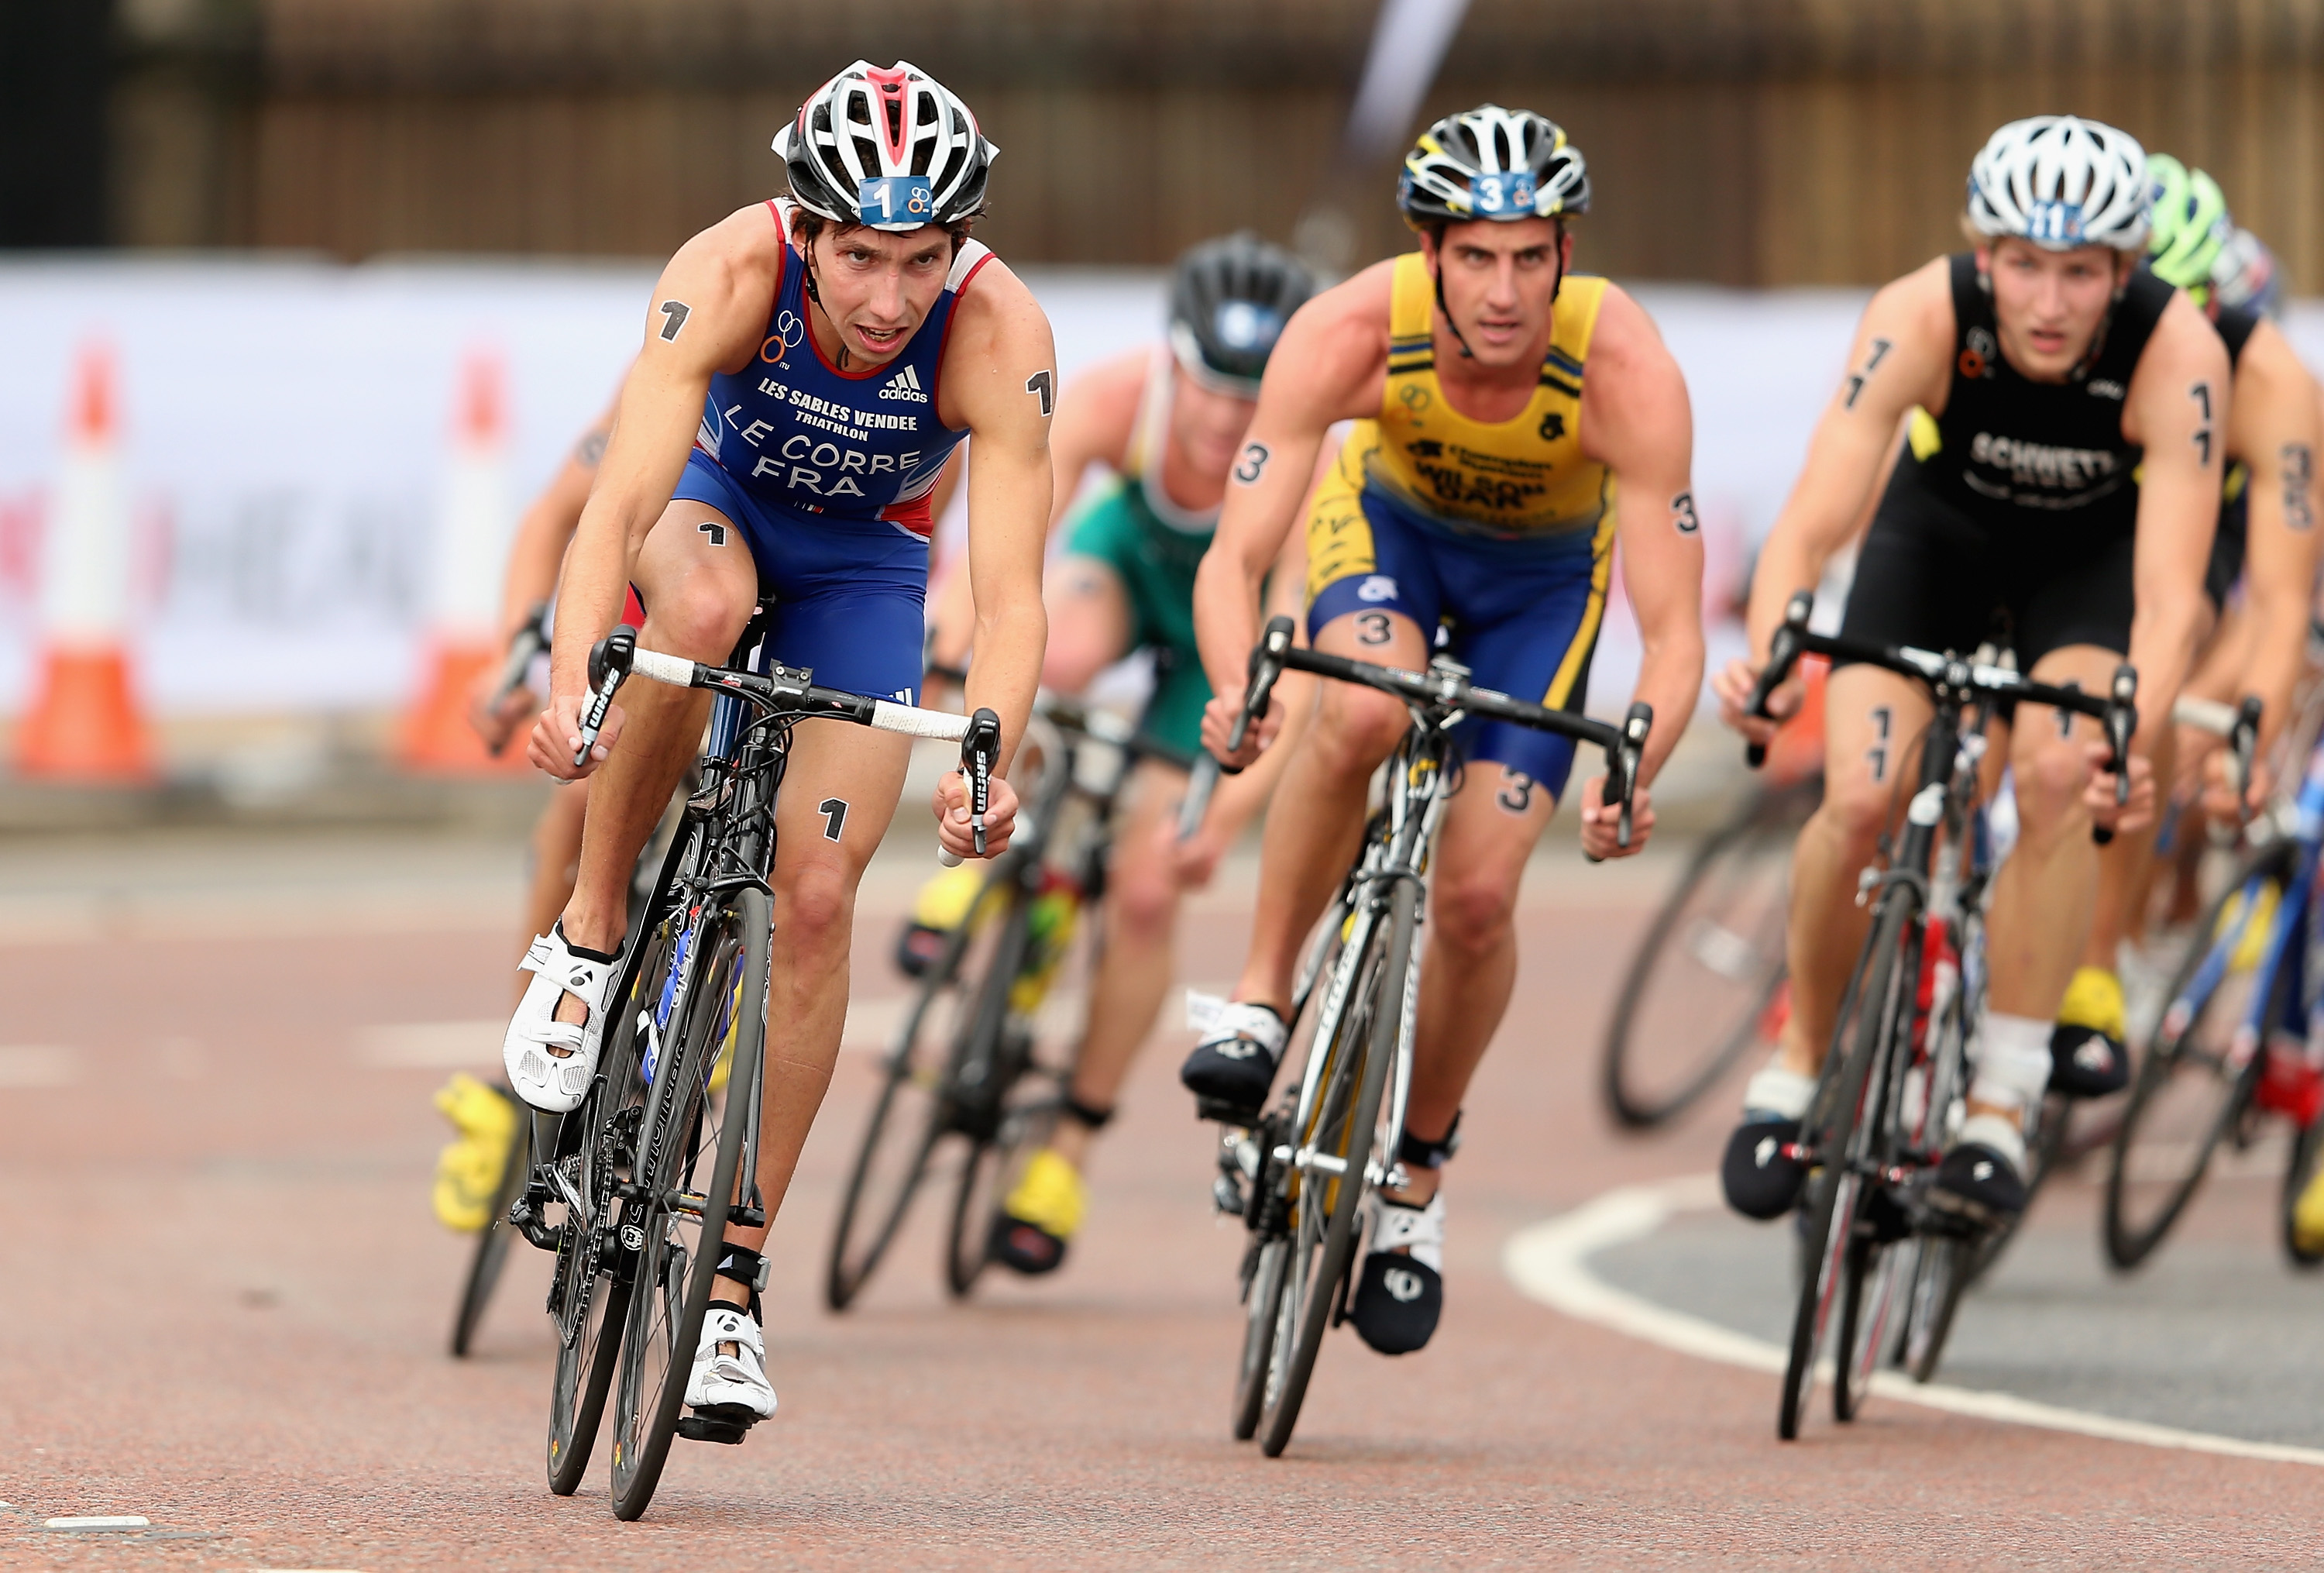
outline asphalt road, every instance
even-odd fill
[[[1335,1567],[2315,1564],[2315,1469],[2134,1446],[1877,1402],[1859,1425],[1775,1442],[1774,1382],[1568,1319],[1520,1295],[1499,1267],[1510,1235],[1620,1185],[1703,1170],[1714,1160],[1724,1108],[1646,1143],[1611,1135],[1593,1103],[1594,1048],[1609,981],[1653,895],[1655,868],[1586,869],[1568,848],[1536,867],[1522,918],[1522,992],[1470,1104],[1464,1149],[1450,1176],[1449,1310],[1434,1346],[1400,1361],[1373,1357],[1344,1332],[1326,1353],[1292,1451],[1272,1462],[1226,1436],[1239,1230],[1208,1216],[1209,1143],[1173,1082],[1183,1032],[1160,1033],[1095,1161],[1091,1217],[1067,1269],[1043,1283],[989,1282],[965,1307],[943,1299],[932,1229],[907,1242],[855,1313],[827,1316],[815,1295],[840,1175],[871,1089],[872,1054],[849,1051],[775,1238],[769,1344],[782,1411],[739,1449],[682,1445],[643,1523],[613,1522],[598,1476],[571,1500],[548,1494],[540,1464],[552,1344],[539,1310],[543,1260],[521,1252],[470,1362],[442,1353],[466,1244],[433,1223],[425,1193],[443,1128],[427,1098],[454,1060],[491,1061],[482,1029],[508,1002],[518,851],[509,841],[207,834],[0,848],[0,1568]],[[2287,1276],[2258,1213],[2226,1186],[2154,1272],[2119,1284],[2098,1277],[2085,1205],[2061,1190],[1963,1325],[1948,1375],[2237,1434],[2310,1440],[2324,1341],[2300,1337],[2317,1283]],[[1782,1242],[1709,1216],[1687,1216],[1598,1262],[1609,1279],[1764,1333]],[[1231,976],[1242,942],[1250,870],[1234,866],[1185,926],[1185,976]],[[868,882],[856,989],[874,1040],[886,938],[926,863],[901,853]],[[143,1516],[142,1529],[47,1529],[51,1517]]]

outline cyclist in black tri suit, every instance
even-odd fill
[[[2209,613],[2201,594],[2221,481],[2230,394],[2226,351],[2192,301],[2135,265],[2147,236],[2147,157],[2126,133],[2065,116],[2004,125],[1973,162],[1966,222],[1973,250],[1932,263],[1880,291],[1862,319],[1846,374],[1814,435],[1804,471],[1762,552],[1749,617],[1753,660],[1730,662],[1715,681],[1729,723],[1760,739],[1774,726],[1741,712],[1785,603],[1851,535],[1901,420],[1916,405],[1930,414],[1898,462],[1865,541],[1842,626],[1854,638],[1968,652],[2005,621],[2021,665],[2039,680],[2102,691],[2126,653],[2140,671],[2131,826],[2152,800],[2151,757]],[[1995,884],[1989,927],[1989,1007],[1977,1044],[1967,1118],[1939,1169],[1932,1201],[1992,1221],[2023,1209],[2024,1118],[2050,1082],[2052,1024],[2089,924],[2098,874],[2090,817],[2116,819],[2103,744],[2088,720],[2063,731],[2047,716],[2015,727],[2009,747],[2021,833]],[[1793,1009],[1774,1062],[1753,1078],[1721,1171],[1729,1202],[1751,1217],[1775,1217],[1796,1204],[1805,1174],[1791,1153],[1865,927],[1856,887],[1914,774],[1931,702],[1923,688],[1879,669],[1842,664],[1827,686],[1826,800],[1796,847],[1790,943]],[[1788,715],[1798,698],[1779,692],[1772,709]]]
[[[2248,282],[2275,276],[2265,247],[2234,226],[2217,182],[2164,155],[2153,155],[2148,268],[2200,305],[2227,347],[2234,385],[2224,447],[2228,466],[2205,589],[2216,619],[2188,688],[2190,694],[2230,705],[2247,693],[2263,700],[2257,768],[2245,788],[2246,804],[2256,808],[2270,791],[2264,763],[2292,708],[2294,688],[2305,666],[2318,559],[2314,489],[2319,421],[2318,385],[2265,310],[2274,295]],[[2098,914],[2052,1032],[2052,1088],[2074,1096],[2100,1096],[2127,1085],[2126,1017],[2116,963],[2121,942],[2141,932],[2153,837],[2144,833],[2123,837],[2103,856]],[[2188,733],[2176,736],[2175,775],[2184,782],[2199,759],[2216,772],[2226,763],[2216,738]],[[2233,812],[2234,794],[2222,782],[2208,796],[2214,812]]]

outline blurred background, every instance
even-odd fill
[[[438,649],[488,615],[502,544],[516,514],[618,384],[659,263],[692,232],[782,186],[767,141],[810,88],[853,58],[909,59],[963,93],[1002,150],[983,236],[1051,307],[1065,370],[1158,331],[1161,268],[1194,240],[1247,226],[1344,272],[1405,246],[1389,197],[1397,155],[1436,114],[1489,98],[1560,119],[1591,162],[1597,204],[1578,229],[1579,264],[1635,284],[1681,356],[1694,395],[1714,607],[1730,597],[1784,493],[1867,289],[1952,245],[1967,161],[1997,123],[2065,109],[2112,121],[2219,178],[2240,221],[2273,246],[2297,295],[2324,291],[2324,0],[890,0],[877,6],[775,0],[12,0],[0,10],[0,711],[16,764],[57,630],[60,517],[101,517],[130,702],[152,735],[143,780],[244,800],[298,796],[346,761],[394,755],[395,720],[422,700]],[[1618,608],[1595,675],[1602,704],[1628,681],[1629,639]],[[2292,332],[2324,365],[2314,314],[2296,306]]]

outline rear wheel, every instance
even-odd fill
[[[1779,1404],[1778,1434],[1784,1440],[1796,1439],[1812,1390],[1816,1368],[1843,1292],[1864,1293],[1862,1281],[1877,1264],[1863,1232],[1871,1226],[1869,1185],[1881,1115],[1875,1070],[1885,1069],[1894,1025],[1908,1022],[1918,973],[1914,940],[1919,908],[1908,885],[1891,886],[1866,945],[1866,963],[1834,1039],[1833,1054],[1841,1056],[1840,1068],[1820,1088],[1808,1124],[1820,1171],[1810,1188],[1807,1272],[1803,1275]],[[1833,1351],[1838,1371],[1851,1370],[1855,1321],[1842,1318],[1843,1343]]]
[[[449,1347],[454,1357],[466,1357],[503,1272],[514,1233],[507,1219],[508,1209],[523,1191],[530,1163],[529,1112],[520,1109],[517,1125],[484,1228],[480,1232],[462,1291]]]
[[[1324,1337],[1335,1322],[1353,1263],[1357,1217],[1375,1145],[1383,1093],[1406,1024],[1405,997],[1412,981],[1417,900],[1413,881],[1400,879],[1357,964],[1359,968],[1336,1031],[1317,1049],[1327,1055],[1309,1122],[1290,1137],[1296,1150],[1337,1161],[1337,1171],[1320,1165],[1292,1172],[1290,1244],[1262,1401],[1262,1450],[1269,1457],[1279,1456],[1290,1439]]]
[[[2191,1201],[2220,1143],[2236,1127],[2264,1062],[2264,1038],[2276,1002],[2256,997],[2263,985],[2279,996],[2293,968],[2279,966],[2270,980],[2265,962],[2274,915],[2288,886],[2295,848],[2285,842],[2258,853],[2198,921],[2198,938],[2169,986],[2164,1012],[2138,1069],[2114,1145],[2105,1198],[2104,1234],[2108,1257],[2118,1269],[2135,1268],[2153,1253]]]
[[[623,1210],[622,1235],[636,1254],[615,1399],[613,1501],[617,1518],[635,1521],[650,1503],[677,1428],[728,1220],[740,1193],[758,1197],[744,1163],[761,1092],[770,958],[770,905],[765,891],[745,887],[702,915],[686,953],[687,979],[671,1016],[671,1032],[657,1054],[652,1091],[640,1131],[636,1200]]]
[[[1601,1088],[1616,1121],[1630,1128],[1646,1129],[1674,1118],[1715,1085],[1760,1036],[1760,1025],[1785,978],[1789,875],[1794,843],[1818,800],[1815,791],[1794,787],[1759,795],[1700,847],[1644,937],[1622,985],[1604,1047]]]
[[[952,1084],[960,1066],[977,1062],[972,1050],[979,1022],[990,1013],[985,997],[993,979],[1010,976],[998,967],[1005,936],[1022,928],[1023,896],[1017,880],[1018,859],[1005,857],[992,868],[966,917],[953,933],[925,980],[883,1064],[883,1081],[849,1174],[825,1273],[825,1301],[834,1311],[848,1309],[884,1259],[926,1175],[934,1148],[959,1122],[959,1089]]]

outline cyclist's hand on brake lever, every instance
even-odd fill
[[[1619,806],[1604,805],[1605,776],[1600,775],[1584,782],[1581,794],[1581,842],[1585,855],[1599,860],[1632,856],[1646,847],[1655,823],[1648,789],[1644,784],[1636,789],[1633,798],[1631,835],[1628,847],[1618,845]]]
[[[2215,747],[2202,763],[2200,804],[2208,817],[2231,827],[2256,816],[2264,810],[2273,785],[2265,760],[2255,758],[2250,762],[2250,778],[2239,802],[2230,779],[2235,759],[2229,748]]]
[[[962,774],[953,770],[939,779],[934,800],[940,843],[945,850],[963,859],[978,856],[971,817],[969,783]],[[988,806],[984,818],[985,857],[996,856],[1007,848],[1012,834],[1020,800],[1006,779],[995,774],[990,782]]]
[[[2157,793],[2152,763],[2142,754],[2133,752],[2129,760],[2130,790],[2127,803],[2116,803],[2116,776],[2107,770],[2108,748],[2104,742],[2093,741],[2087,745],[2086,756],[2092,773],[2082,799],[2096,824],[2121,835],[2143,829],[2154,819]]]
[[[1226,744],[1242,713],[1242,697],[1239,694],[1231,698],[1214,696],[1205,706],[1202,726],[1202,744],[1226,769],[1237,771],[1249,767],[1271,743],[1282,726],[1285,707],[1271,699],[1267,710],[1252,721],[1240,749],[1231,754]]]
[[[1747,715],[1746,708],[1760,674],[1760,667],[1740,659],[1728,661],[1713,676],[1712,688],[1719,701],[1721,722],[1753,744],[1766,745],[1783,723],[1796,712],[1802,701],[1803,684],[1796,673],[1771,693],[1768,706],[1773,720]]]
[[[479,672],[468,696],[467,720],[489,749],[503,750],[525,721],[539,711],[540,698],[532,689],[522,685],[503,693],[500,671],[488,667]]]
[[[623,726],[623,712],[618,703],[609,708],[586,763],[576,767],[574,761],[582,743],[582,714],[591,700],[588,692],[556,697],[534,722],[526,754],[532,765],[562,782],[584,779],[608,757]]]

